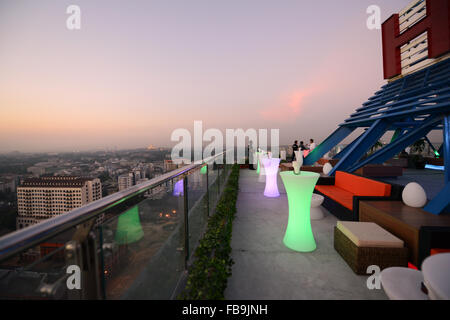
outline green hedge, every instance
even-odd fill
[[[200,240],[199,245],[195,251],[194,256],[194,262],[189,271],[187,282],[184,292],[180,295],[179,299],[198,300],[215,300],[224,299],[224,292],[226,288],[228,278],[231,274],[231,269],[234,262],[231,257],[231,249],[232,224],[236,211],[236,202],[238,191],[239,169],[239,165],[235,164],[232,168],[227,184],[216,206],[215,214],[209,218],[207,228],[204,237]]]

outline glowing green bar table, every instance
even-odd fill
[[[289,208],[289,217],[285,235],[283,241],[286,246],[291,249],[300,252],[310,252],[316,250],[316,245],[313,233],[311,228],[310,213],[311,200],[314,188],[320,176],[318,173],[301,171],[299,175],[297,175],[291,171],[287,171],[279,173],[283,182],[287,193]]]
[[[255,173],[260,174],[260,158],[262,154],[261,152],[256,152],[257,164],[257,172]]]

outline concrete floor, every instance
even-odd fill
[[[263,194],[265,184],[258,181],[257,171],[241,170],[239,184],[240,191],[238,197],[236,218],[233,225],[232,248],[232,256],[235,262],[225,295],[226,299],[288,300],[313,299],[387,299],[383,290],[369,290],[366,284],[367,276],[359,276],[354,273],[333,247],[333,229],[336,224],[337,219],[327,212],[325,219],[318,221],[312,221],[312,227],[318,248],[312,253],[299,253],[286,248],[282,241],[287,223],[288,215],[288,203],[285,191],[280,177],[278,175],[278,183],[281,196],[277,198],[265,198]]]

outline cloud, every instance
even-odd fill
[[[268,107],[260,111],[260,115],[263,119],[267,120],[285,122],[292,122],[296,120],[307,107],[312,97],[325,90],[326,90],[326,86],[317,83],[301,89],[295,90],[283,97],[281,97],[279,103],[276,105]]]

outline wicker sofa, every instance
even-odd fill
[[[400,200],[403,187],[395,184],[390,184],[377,181],[341,171],[337,171],[335,175],[334,185],[316,185],[315,192],[324,196],[323,206],[339,219],[345,221],[359,221],[359,201],[364,200]]]

